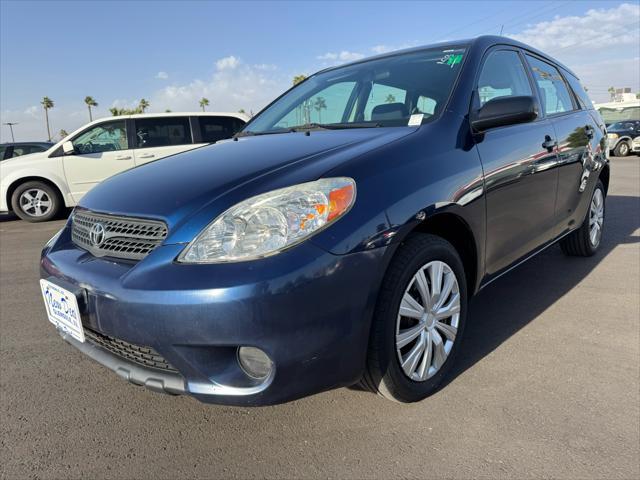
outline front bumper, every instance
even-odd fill
[[[87,328],[132,344],[147,346],[158,352],[179,374],[144,367],[94,345],[66,338],[72,345],[133,383],[173,394],[186,393],[208,403],[244,405],[262,405],[280,403],[325,390],[354,383],[363,371],[374,303],[392,246],[341,256],[330,254],[308,242],[275,256],[252,262],[215,265],[186,265],[173,262],[184,246],[180,244],[160,246],[138,264],[95,257],[71,244],[68,227],[51,246],[44,249],[41,261],[41,277],[72,285],[81,292],[80,305],[83,323]],[[236,357],[237,347],[243,345],[257,347],[267,353],[274,363],[273,373],[262,383],[250,378],[239,368]]]

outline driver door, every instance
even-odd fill
[[[135,165],[133,152],[130,148],[127,133],[127,123],[125,119],[109,121],[92,126],[75,137],[72,141],[74,148],[74,153],[63,157],[64,172],[74,201],[78,203],[82,196],[101,181],[115,174],[131,168]]]

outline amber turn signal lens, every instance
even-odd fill
[[[353,185],[346,185],[346,186],[333,190],[329,193],[329,213],[327,219],[329,221],[343,214],[351,206],[354,196],[354,189]]]

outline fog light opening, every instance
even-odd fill
[[[259,348],[243,346],[238,348],[238,362],[242,370],[250,377],[259,380],[263,380],[267,378],[271,372],[273,367],[273,364],[270,358]]]

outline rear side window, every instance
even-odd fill
[[[0,146],[0,160],[4,159],[5,157],[5,153],[7,149],[8,148],[4,146]]]
[[[478,82],[478,93],[480,106],[495,98],[513,96],[532,96],[532,91],[531,86],[524,66],[518,53],[511,50],[498,50],[490,53],[484,63]]]
[[[241,129],[245,122],[235,117],[230,117],[198,116],[201,132],[201,137],[203,142],[212,143],[232,137],[237,132]]]
[[[135,119],[136,131],[136,148],[146,148],[188,144],[192,143],[191,131],[188,117],[160,117],[162,118]]]
[[[586,109],[592,109],[593,105],[585,89],[578,79],[571,74],[567,73],[565,77],[574,93],[577,98],[581,108]]]
[[[565,112],[573,110],[574,106],[568,88],[558,70],[551,65],[534,57],[527,55],[528,60],[531,66],[534,78],[539,88],[543,108],[546,114],[551,115]]]

